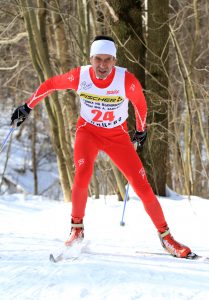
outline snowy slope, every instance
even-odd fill
[[[70,229],[70,205],[38,197],[27,195],[16,194],[1,196],[0,201],[0,300],[76,300],[80,299],[91,300],[107,300],[118,299],[122,300],[151,299],[181,300],[186,299],[205,300],[209,299],[209,264],[203,262],[178,259],[168,256],[151,257],[147,256],[136,257],[136,251],[146,251],[163,252],[154,228],[144,210],[141,202],[134,197],[128,202],[125,217],[126,226],[119,226],[123,207],[123,203],[117,202],[114,196],[97,200],[89,199],[87,207],[85,222],[85,239],[82,247],[98,254],[90,255],[84,251],[80,254],[79,259],[72,261],[65,261],[55,264],[51,263],[48,259],[50,252],[59,253],[63,247],[63,243]],[[200,254],[209,255],[208,220],[209,201],[193,197],[191,203],[186,198],[173,196],[168,198],[159,198],[172,232],[176,239],[190,246],[192,250]]]

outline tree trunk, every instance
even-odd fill
[[[112,20],[111,24],[111,28],[112,34],[119,46],[117,54],[117,64],[128,69],[130,72],[134,73],[141,83],[142,87],[145,87],[145,46],[143,34],[142,17],[142,1],[134,1],[136,0],[124,1],[112,0],[107,2],[109,2],[114,10],[115,14],[119,16],[118,21]],[[135,130],[135,115],[134,110],[131,104],[129,104],[129,111],[128,126],[129,130]]]
[[[33,63],[35,68],[38,73],[41,82],[52,76],[53,73],[50,66],[48,51],[44,26],[45,11],[44,9],[40,10],[38,17],[39,17],[39,23],[42,25],[38,28],[37,17],[33,9],[27,9],[27,7],[33,7],[31,0],[21,0],[26,26],[28,32],[30,44],[30,50]],[[67,165],[65,160],[68,156],[66,147],[66,143],[64,131],[64,123],[60,104],[56,93],[55,93],[49,97],[53,99],[52,103],[46,100],[45,100],[47,112],[49,117],[50,124],[52,132],[52,137],[53,145],[57,155],[59,174],[60,172],[60,179],[65,201],[69,201],[71,193]],[[39,6],[43,8],[45,7],[43,1],[39,1]]]
[[[148,179],[155,193],[164,197],[166,193],[166,176],[167,162],[168,142],[167,138],[168,120],[168,100],[169,96],[168,89],[168,48],[169,28],[168,24],[169,4],[168,0],[163,1],[159,0],[155,1],[148,1],[148,21],[147,54],[147,71],[148,69],[146,80],[146,95],[148,106],[148,116],[147,120],[148,128],[148,140],[145,145],[144,150],[144,163],[148,177]]]
[[[145,51],[143,34],[142,21],[142,1],[136,1],[132,0],[128,1],[109,0],[108,2],[113,10],[113,14],[119,18],[112,18],[110,30],[118,45],[119,45],[117,55],[117,64],[128,69],[130,72],[134,73],[144,87],[145,79],[144,63],[145,55]],[[123,200],[125,196],[125,186],[127,182],[119,171],[115,169],[117,167],[113,166],[113,171],[115,175],[119,191],[121,196]],[[129,103],[129,112],[128,125],[129,131],[135,131],[135,113],[132,105]]]

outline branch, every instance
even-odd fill
[[[18,67],[19,65],[19,59],[16,64],[14,66],[10,67],[0,67],[0,70],[12,70]]]
[[[1,44],[5,45],[10,44],[14,44],[18,42],[23,38],[28,36],[27,32],[21,32],[23,33],[18,33],[16,37],[10,39],[6,39],[0,40],[0,44],[3,45]]]
[[[120,21],[119,20],[119,19],[114,10],[112,6],[110,6],[110,4],[108,2],[104,0],[103,2],[104,4],[107,8],[111,16],[112,17],[114,22]]]

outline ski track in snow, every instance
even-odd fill
[[[49,261],[50,252],[57,254],[63,249],[63,242],[69,229],[69,215],[70,205],[41,199],[34,197],[25,201],[19,196],[15,198],[6,197],[0,200],[0,300],[77,300],[81,299],[90,300],[110,300],[115,299],[126,300],[149,299],[162,300],[205,300],[209,299],[209,263],[177,259],[170,256],[149,257],[133,255],[138,250],[163,252],[159,243],[155,230],[145,214],[140,201],[129,201],[126,214],[126,227],[120,227],[119,223],[123,204],[111,198],[105,205],[104,200],[89,200],[87,209],[85,226],[86,236],[78,259],[71,261],[65,260],[55,264]],[[202,200],[199,205],[203,206],[203,211],[197,211],[200,217],[195,216],[185,199],[180,202],[168,200],[163,200],[162,204],[171,221],[172,227],[177,223],[177,233],[180,234],[182,223],[189,227],[182,234],[181,238],[186,237],[186,242],[190,240],[193,246],[199,249],[200,254],[206,254],[209,246],[208,238],[199,245],[199,231],[202,227],[202,236],[208,231],[201,226],[206,225],[206,207],[208,212],[209,204]],[[90,255],[84,248],[96,253]],[[178,214],[178,218],[172,218],[174,212]],[[198,208],[194,201],[194,209]],[[190,231],[190,236],[186,235]]]

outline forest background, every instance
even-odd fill
[[[148,116],[147,120],[148,138],[143,148],[137,151],[144,164],[150,182],[156,194],[164,197],[167,187],[181,194],[194,195],[208,198],[209,188],[208,180],[209,162],[209,104],[208,100],[209,72],[209,4],[207,0],[150,0],[144,1],[96,0],[14,0],[8,1],[0,0],[0,104],[3,123],[9,127],[10,116],[14,108],[24,103],[43,81],[55,75],[64,73],[77,66],[89,64],[89,49],[94,36],[102,34],[111,35],[116,41],[118,48],[117,65],[126,68],[136,76],[142,84],[148,106]],[[24,142],[27,138],[30,142],[31,161],[25,156],[23,164],[16,169],[17,173],[26,174],[29,168],[33,175],[33,194],[39,194],[39,176],[40,162],[44,155],[51,161],[56,161],[59,177],[59,188],[62,192],[65,202],[70,200],[74,174],[73,153],[75,126],[79,113],[79,99],[73,91],[60,91],[52,94],[40,103],[30,115],[30,121],[24,123],[15,135],[15,139]],[[101,152],[96,161],[94,171],[89,189],[89,195],[98,198],[100,194],[118,194],[119,199],[124,199],[126,180],[105,154]],[[10,191],[18,184],[6,175],[10,158],[11,142],[6,151],[6,157],[1,175],[1,185],[8,187],[2,191]],[[130,114],[128,122],[131,137],[135,129],[135,121],[133,109],[130,104]]]

